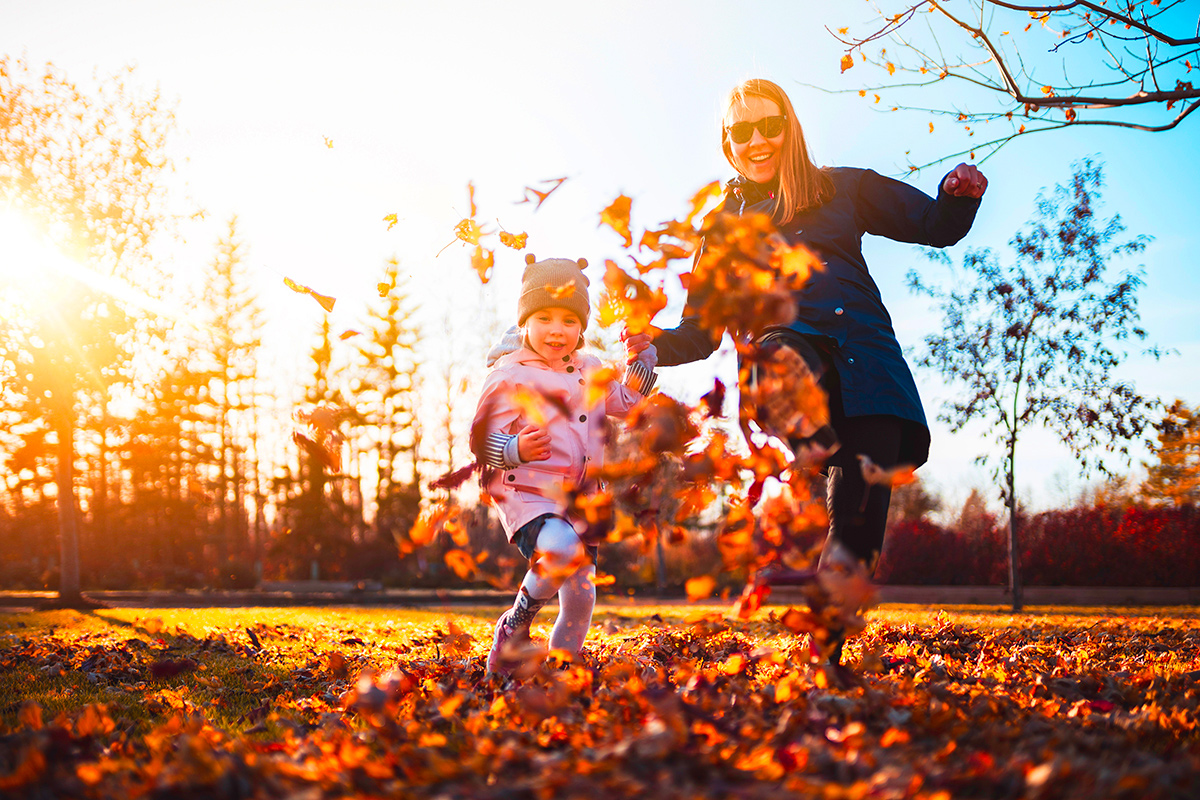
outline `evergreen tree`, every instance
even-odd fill
[[[208,480],[214,502],[211,539],[217,568],[223,582],[232,579],[233,561],[247,566],[252,555],[250,536],[251,509],[247,501],[248,484],[257,479],[258,455],[251,447],[253,412],[255,407],[262,310],[251,286],[244,258],[244,245],[238,236],[236,215],[228,221],[227,232],[220,238],[203,287],[209,336],[196,366],[207,384],[206,432],[212,457]]]
[[[1155,463],[1147,464],[1148,476],[1142,487],[1142,495],[1154,501],[1180,506],[1200,504],[1200,407],[1192,408],[1178,398],[1166,411],[1157,426],[1157,445],[1154,449]]]
[[[342,469],[345,443],[341,429],[346,421],[354,416],[343,393],[336,383],[339,367],[334,362],[333,339],[328,318],[323,316],[311,355],[312,373],[304,394],[303,407],[295,415],[299,427],[293,436],[298,448],[298,468],[285,470],[275,482],[282,527],[272,546],[275,553],[294,577],[328,577],[343,574],[357,531],[361,530],[361,504],[357,502],[357,491],[352,487],[347,493]]]
[[[398,261],[394,257],[387,262],[383,279],[379,284],[381,300],[369,306],[366,337],[358,346],[360,361],[356,394],[365,436],[377,462],[375,528],[379,537],[390,543],[396,535],[406,533],[416,518],[421,498],[419,465],[420,459],[421,428],[416,409],[420,364],[416,351],[420,335],[405,278],[400,275]]]

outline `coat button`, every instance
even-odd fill
[[[566,372],[571,373],[573,373],[575,370],[574,366],[569,366],[566,368]]]
[[[511,481],[515,481],[515,477],[517,477],[513,474],[509,474],[506,479],[511,482]]]
[[[848,363],[852,364],[855,363],[855,359],[853,357],[849,357],[851,358],[848,358]]]
[[[570,355],[566,355],[562,357],[562,361],[565,362],[569,362],[570,358]]]
[[[844,309],[840,307],[834,309],[835,316],[836,315],[841,315],[844,313]]]
[[[587,418],[586,414],[581,414],[579,417],[579,421],[582,422],[586,422]]]
[[[584,385],[585,383],[584,379],[580,378],[578,381],[579,385]]]

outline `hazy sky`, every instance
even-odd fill
[[[425,3],[393,2],[216,2],[0,0],[0,53],[55,64],[76,82],[136,65],[136,80],[176,101],[178,178],[191,200],[210,216],[185,230],[193,247],[179,255],[176,269],[195,273],[212,257],[212,244],[234,212],[271,320],[266,336],[283,370],[301,370],[320,308],[282,287],[283,275],[339,298],[334,329],[354,328],[387,257],[397,255],[422,305],[428,336],[438,336],[448,308],[459,331],[475,326],[480,289],[458,244],[436,257],[468,210],[466,184],[474,182],[480,220],[529,235],[529,250],[540,256],[587,257],[594,266],[621,253],[616,235],[597,226],[598,212],[620,193],[632,196],[634,223],[646,226],[680,214],[698,187],[733,174],[719,151],[718,118],[723,93],[745,77],[770,77],[790,92],[818,163],[870,167],[886,174],[903,174],[907,150],[917,162],[963,147],[946,124],[930,135],[925,116],[887,114],[855,94],[827,95],[799,86],[800,82],[853,90],[875,77],[865,66],[839,74],[840,47],[825,29],[868,21],[869,3],[787,2]],[[1091,129],[1019,139],[982,166],[991,183],[972,233],[950,252],[956,263],[967,247],[1006,248],[1009,237],[1031,214],[1036,192],[1068,178],[1072,161],[1088,154],[1107,162],[1106,213],[1119,212],[1133,231],[1156,239],[1140,260],[1148,270],[1140,307],[1152,340],[1180,353],[1161,363],[1133,360],[1122,373],[1148,394],[1200,403],[1200,316],[1197,312],[1195,189],[1200,173],[1200,119],[1166,135]],[[868,238],[865,252],[904,347],[913,347],[938,321],[903,285],[909,268],[932,269],[913,247]],[[978,428],[953,436],[934,422],[933,457],[920,474],[953,504],[991,480],[970,462],[987,446]],[[1048,438],[1031,432],[1019,451],[1018,489],[1038,507],[1060,502],[1082,485],[1071,460]],[[523,252],[499,248],[496,279],[489,286],[504,316],[513,305]],[[710,363],[665,371],[665,388],[692,397],[710,386],[716,366]],[[569,178],[539,211],[517,204],[526,185],[564,176]],[[916,373],[931,421],[945,392],[930,376]],[[931,194],[945,169],[933,168],[911,181]],[[381,218],[390,213],[400,220],[390,231]],[[678,304],[658,321],[673,325]]]

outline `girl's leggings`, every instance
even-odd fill
[[[531,557],[531,567],[524,577],[521,587],[538,607],[557,592],[559,601],[559,613],[550,636],[550,649],[563,649],[573,653],[579,653],[590,626],[595,603],[595,564],[592,555],[572,526],[565,520],[556,516],[547,516],[536,535],[535,550]],[[521,591],[514,606],[522,604]]]

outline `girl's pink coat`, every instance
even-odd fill
[[[598,469],[603,463],[605,415],[624,416],[643,396],[615,380],[608,384],[606,395],[594,397],[590,405],[587,390],[588,377],[602,366],[597,356],[576,352],[553,364],[526,347],[499,358],[484,384],[472,429],[481,442],[490,433],[516,434],[528,424],[538,424],[550,434],[551,454],[548,460],[523,464],[510,470],[491,469],[484,487],[495,503],[504,529],[510,540],[518,529],[541,514],[565,515],[564,487],[583,486],[588,471]],[[540,425],[529,413],[545,417]]]

